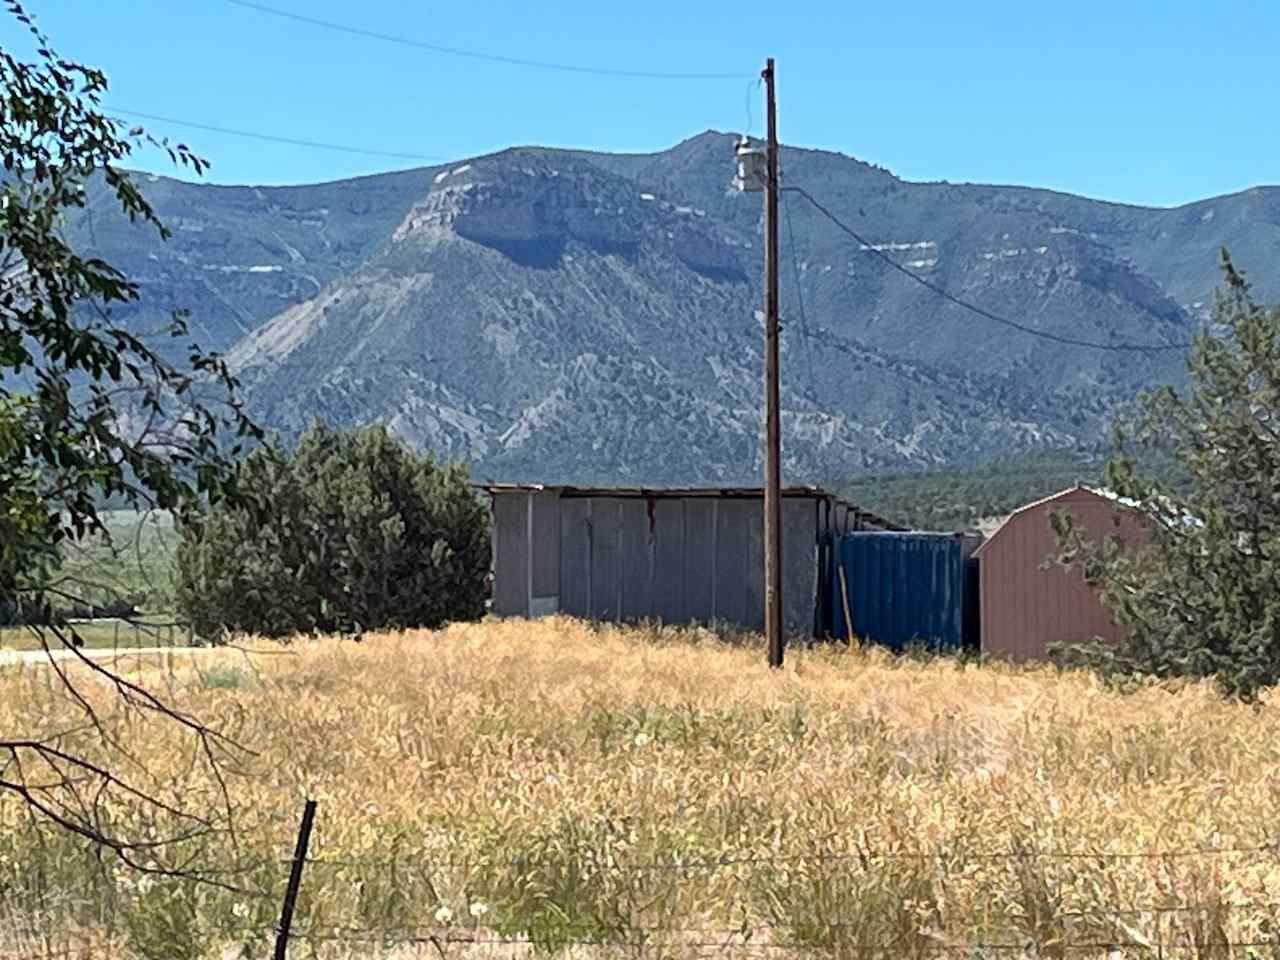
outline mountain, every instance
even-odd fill
[[[285,308],[320,292],[325,286],[350,271],[393,231],[416,198],[431,189],[431,171],[412,170],[353,180],[309,186],[276,188],[230,187],[196,184],[153,175],[133,174],[136,183],[172,233],[166,242],[153,229],[135,224],[120,214],[113,193],[99,177],[88,188],[85,208],[69,223],[73,242],[104,257],[140,285],[140,301],[115,308],[116,317],[138,332],[160,329],[177,309],[189,309],[191,332],[205,349],[223,350]]]
[[[192,309],[192,330],[204,346],[227,351],[259,420],[289,435],[318,417],[340,424],[384,420],[413,444],[469,460],[478,476],[552,482],[744,482],[760,475],[762,199],[730,189],[734,137],[709,131],[660,153],[631,156],[519,147],[462,163],[320,185],[283,188],[209,187],[144,176],[140,186],[175,234],[166,244],[124,224],[99,189],[72,228],[78,240],[140,280],[143,299],[121,316],[145,330],[177,305]],[[1143,386],[1184,378],[1182,351],[1136,352],[1070,347],[974,316],[898,273],[848,237],[798,194],[787,192],[782,218],[782,367],[784,476],[789,482],[927,465],[972,463],[1014,453],[1094,449],[1112,412]],[[1266,187],[1170,210],[1124,206],[1028,188],[902,181],[889,172],[839,154],[784,147],[782,181],[806,190],[874,247],[949,292],[1047,334],[1112,344],[1183,343],[1208,314],[1219,246],[1228,245],[1263,297],[1280,296],[1280,190]]]

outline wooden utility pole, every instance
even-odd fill
[[[764,232],[765,262],[765,341],[764,368],[766,411],[766,456],[763,530],[765,562],[765,629],[770,667],[781,667],[783,659],[781,560],[780,420],[779,401],[779,332],[778,201],[779,193],[774,60],[768,57],[762,75],[766,88],[767,114],[767,178],[765,190]]]

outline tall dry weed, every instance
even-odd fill
[[[1086,675],[890,656],[882,651],[795,650],[780,673],[766,667],[762,647],[722,642],[713,632],[596,627],[560,618],[453,626],[441,632],[302,642],[247,659],[233,650],[204,654],[199,667],[141,668],[139,677],[259,753],[254,768],[232,782],[243,831],[238,852],[229,843],[197,852],[259,896],[171,881],[143,885],[56,831],[33,828],[14,798],[0,799],[0,884],[11,910],[46,916],[51,901],[61,905],[47,923],[115,938],[136,956],[214,955],[233,944],[258,952],[270,938],[303,798],[318,799],[319,813],[296,922],[300,940],[326,956],[414,955],[421,946],[471,937],[492,955],[527,941],[544,952],[691,955],[744,943],[846,956],[922,957],[985,950],[984,956],[1222,956],[1229,944],[1270,942],[1280,893],[1280,857],[1271,849],[1280,806],[1280,724],[1272,713],[1226,703],[1205,686],[1149,687],[1121,697]],[[29,669],[0,679],[0,733],[53,730],[73,716],[74,706]],[[127,732],[138,756],[188,797],[214,796],[212,785],[193,781],[161,729],[135,723]],[[237,683],[207,683],[236,670]]]

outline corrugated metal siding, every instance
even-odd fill
[[[763,627],[763,505],[761,497],[563,495],[555,491],[502,491],[493,494],[495,529],[495,614],[511,616],[545,611],[544,603],[556,596],[559,610],[572,615],[602,620],[632,620],[650,617],[675,622],[720,620],[757,630]],[[818,591],[816,552],[819,524],[818,500],[809,496],[783,496],[783,623],[789,632],[809,634],[813,631],[815,599]]]
[[[495,498],[493,506],[494,524],[494,574],[495,578],[493,612],[500,616],[528,616],[528,594],[527,587],[529,566],[528,543],[528,510],[530,493],[514,493]]]
[[[588,526],[591,549],[591,605],[590,614],[593,619],[608,620],[617,619],[620,615],[621,588],[619,578],[619,547],[621,539],[620,500],[608,498],[597,498],[591,502]]]
[[[1072,490],[1012,515],[984,545],[979,558],[981,602],[981,647],[987,653],[1020,662],[1046,659],[1049,645],[1056,642],[1078,642],[1097,636],[1114,643],[1122,634],[1094,591],[1084,581],[1081,572],[1057,567],[1042,571],[1041,564],[1058,551],[1049,516],[1056,510],[1068,510],[1095,541],[1108,536],[1118,536],[1126,543],[1141,544],[1147,536],[1135,514],[1086,489]]]
[[[653,591],[652,607],[653,615],[667,623],[681,623],[686,617],[686,580],[684,546],[686,542],[686,519],[685,506],[680,500],[653,500],[654,525],[656,533],[653,556]]]
[[[716,544],[717,514],[720,501],[712,499],[683,499],[674,501],[679,506],[684,517],[683,539],[675,542],[672,550],[683,557],[683,570],[685,578],[685,609],[681,621],[693,621],[708,618],[716,603],[717,553]]]
[[[559,508],[560,530],[560,551],[559,558],[560,580],[560,610],[569,615],[584,618],[589,617],[591,609],[591,575],[592,559],[590,528],[590,500],[560,501]],[[505,493],[495,499],[501,500]]]
[[[816,500],[784,497],[782,501],[782,580],[784,629],[795,634],[813,635],[815,620],[815,609],[820,582],[817,577],[817,547],[821,526]],[[763,504],[757,512],[760,549],[753,557],[752,577],[754,610],[759,611],[759,628],[763,628],[764,583],[763,578]]]
[[[857,532],[835,538],[834,560],[844,571],[848,589],[848,602],[855,635],[900,651],[914,641],[948,649],[961,646],[972,636],[972,616],[966,612],[973,584],[969,559],[981,538],[949,534]],[[829,579],[833,597],[831,606],[832,634],[841,640],[847,637],[838,569],[834,565]]]
[[[559,610],[560,568],[560,499],[553,493],[539,492],[533,494],[529,550],[532,562],[529,580],[531,615],[539,615]]]
[[[763,625],[763,619],[760,610],[748,610],[747,588],[753,521],[761,523],[761,507],[751,511],[752,501],[726,499],[717,502],[715,604],[711,610],[703,611],[700,619],[717,619],[758,629]]]
[[[624,499],[621,503],[621,542],[619,558],[620,616],[623,620],[638,620],[652,615],[654,566],[653,561],[656,532],[651,521],[646,500]]]

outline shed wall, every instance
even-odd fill
[[[621,588],[619,579],[621,538],[621,504],[617,498],[593,498],[590,505],[590,516],[588,522],[588,535],[591,546],[591,595],[590,618],[602,620],[611,620],[620,618]]]
[[[653,558],[653,615],[667,623],[680,623],[687,618],[687,582],[685,545],[687,536],[685,504],[681,501],[662,499],[653,502],[655,526],[657,533]]]
[[[591,591],[592,553],[590,531],[590,500],[581,499],[559,502],[560,536],[559,566],[560,572],[560,610],[569,615],[581,618],[589,618],[592,606]]]
[[[529,581],[530,601],[530,616],[538,616],[556,612],[560,609],[559,595],[560,585],[560,498],[551,492],[532,493],[532,511],[529,521],[529,554],[533,561]]]
[[[804,498],[782,498],[782,566],[783,614],[784,630],[792,634],[812,635],[815,628],[815,607],[821,585],[818,579],[818,563],[817,550],[821,524],[818,501]],[[752,582],[756,587],[754,607],[758,620],[758,629],[763,629],[763,502],[755,512],[760,532],[761,551],[753,557]]]
[[[517,491],[494,494],[495,558],[494,612],[503,616],[526,616],[558,610],[574,616],[602,620],[660,618],[665,622],[708,622],[720,619],[755,631],[763,628],[763,505],[761,497],[680,497],[572,496],[553,491],[532,493]],[[820,518],[818,501],[810,497],[784,497],[782,505],[783,586],[783,622],[789,633],[812,633],[817,589],[816,547]]]
[[[529,567],[528,542],[528,511],[531,494],[525,492],[503,493],[493,499],[494,540],[494,587],[493,612],[500,616],[528,616],[528,592],[527,587]]]
[[[977,601],[972,595],[969,559],[981,538],[960,535],[913,532],[854,532],[836,539],[835,560],[844,571],[848,594],[842,599],[839,573],[830,577],[834,600],[833,635],[842,640],[847,634],[843,612],[846,598],[855,632],[860,637],[899,651],[914,641],[952,649],[975,642],[968,605]]]
[[[684,517],[684,530],[681,538],[674,539],[670,550],[683,558],[685,604],[682,617],[683,623],[707,618],[709,612],[715,609],[716,598],[717,562],[716,535],[719,501],[711,498],[686,498],[672,501]]]
[[[621,536],[618,577],[620,590],[619,610],[621,619],[631,621],[642,619],[653,615],[654,586],[654,556],[656,551],[657,531],[651,522],[648,501],[637,499],[622,499],[620,503],[620,526]]]
[[[750,509],[752,502],[737,500],[722,500],[718,503],[715,549],[716,562],[715,601],[713,608],[696,612],[696,619],[703,620],[717,619],[757,629],[763,627],[762,615],[753,616],[748,607],[750,548],[754,526],[762,521],[760,505],[754,512]]]
[[[1122,635],[1095,591],[1086,584],[1079,570],[1056,567],[1040,570],[1041,564],[1057,550],[1049,516],[1056,510],[1068,510],[1095,541],[1108,536],[1119,536],[1124,542],[1137,545],[1147,540],[1145,531],[1134,514],[1087,490],[1075,490],[1013,515],[982,548],[979,563],[982,651],[1016,661],[1041,660],[1047,658],[1049,645],[1056,642],[1080,642],[1096,636],[1115,643]]]

